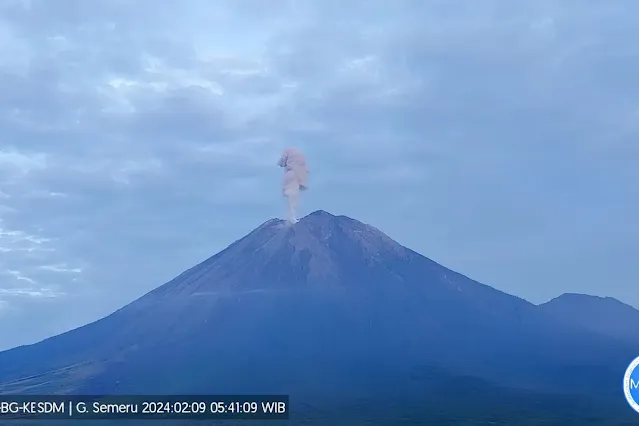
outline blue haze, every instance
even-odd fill
[[[492,0],[336,1],[190,0],[186,2],[79,0],[9,0],[0,7],[0,349],[36,341],[102,317],[212,255],[269,218],[284,215],[277,159],[283,147],[296,144],[307,153],[311,169],[310,188],[302,203],[302,214],[321,208],[373,224],[404,245],[477,280],[539,304],[567,292],[611,296],[636,307],[639,242],[639,147],[637,143],[639,50],[636,1]]]

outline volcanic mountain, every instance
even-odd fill
[[[306,396],[364,395],[373,392],[402,392],[429,387],[442,378],[466,376],[498,385],[538,391],[579,392],[595,388],[617,392],[624,368],[639,351],[639,342],[621,341],[570,322],[560,320],[527,301],[504,293],[460,275],[395,242],[376,228],[347,217],[316,211],[293,225],[273,218],[221,252],[101,320],[41,342],[0,353],[0,393],[91,393],[95,394],[128,393],[168,394],[173,393],[288,393],[302,399]]]

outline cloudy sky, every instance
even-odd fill
[[[0,8],[0,349],[32,342],[104,316],[227,246],[267,219],[285,214],[277,162],[282,148],[293,144],[306,151],[313,174],[302,207],[304,214],[320,208],[371,223],[401,243],[445,265],[492,286],[539,303],[568,291],[612,296],[639,307],[639,184],[639,83],[638,6],[635,1],[555,0],[371,0],[189,0],[185,1],[115,0],[2,0]]]

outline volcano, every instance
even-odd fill
[[[613,338],[573,322],[557,320],[557,316],[522,299],[491,288],[448,269],[392,240],[378,229],[348,217],[317,211],[294,224],[273,218],[217,254],[101,320],[37,343],[0,353],[0,393],[45,394],[180,394],[285,393],[299,398],[335,398],[397,392],[414,394],[463,377],[505,388],[560,394],[598,391],[616,393],[625,367],[639,352],[639,343]]]

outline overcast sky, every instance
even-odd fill
[[[311,170],[310,187],[302,203],[303,215],[319,208],[371,223],[401,243],[453,269],[496,288],[539,303],[568,291],[612,296],[639,307],[639,140],[639,34],[637,1],[498,0],[313,0],[163,0],[2,0],[0,10],[0,349],[33,342],[102,317],[224,248],[266,220],[286,213],[280,191],[281,171],[276,164],[282,149],[292,144],[306,151]]]

